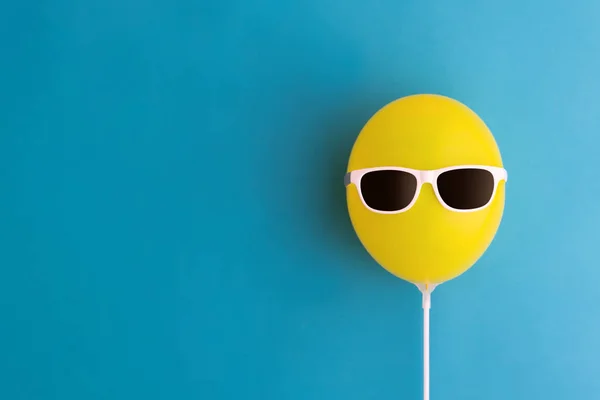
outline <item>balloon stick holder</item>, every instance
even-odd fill
[[[423,395],[424,400],[429,400],[430,388],[430,368],[429,364],[430,354],[429,341],[430,323],[431,293],[435,290],[438,284],[417,284],[418,289],[421,291],[422,295],[423,319]]]

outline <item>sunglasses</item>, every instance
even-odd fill
[[[407,211],[415,204],[423,184],[428,183],[432,185],[438,201],[448,210],[458,212],[472,212],[480,210],[488,206],[494,197],[500,180],[507,181],[507,172],[504,168],[478,165],[462,165],[433,170],[419,170],[397,167],[380,167],[355,170],[347,173],[344,178],[345,187],[353,184],[357,187],[361,200],[365,206],[373,212],[385,214],[394,214]]]

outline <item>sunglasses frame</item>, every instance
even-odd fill
[[[481,165],[459,165],[433,170],[419,170],[407,168],[391,166],[368,168],[360,169],[348,172],[344,177],[344,183],[346,187],[353,183],[356,187],[361,201],[366,208],[373,212],[381,214],[398,214],[410,210],[416,202],[420,194],[422,186],[427,183],[431,184],[439,203],[445,208],[450,211],[457,212],[473,212],[481,210],[489,206],[494,198],[496,193],[499,182],[503,180],[507,183],[508,177],[507,171],[501,167],[497,167]],[[459,209],[453,208],[446,204],[439,193],[437,185],[437,180],[440,175],[446,172],[461,169],[478,169],[487,171],[492,174],[494,181],[494,188],[489,200],[486,204],[480,207],[472,209]],[[388,170],[405,172],[414,176],[417,181],[417,187],[413,199],[405,208],[395,211],[383,211],[374,209],[369,206],[364,199],[360,185],[363,176],[371,172]]]

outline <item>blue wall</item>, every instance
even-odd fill
[[[600,108],[600,4],[596,1],[400,1],[312,0],[302,1],[32,0],[2,2],[0,19],[0,399],[416,399],[421,397],[421,311],[418,291],[379,268],[363,250],[350,226],[341,179],[354,138],[371,114],[391,100],[411,93],[434,92],[457,98],[478,112],[494,132],[510,175],[505,217],[492,247],[471,271],[435,291],[432,313],[432,399],[575,399],[600,397],[600,320],[595,309],[600,300],[598,255]]]

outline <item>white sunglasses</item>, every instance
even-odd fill
[[[460,165],[434,170],[420,170],[398,167],[378,167],[355,170],[347,173],[344,178],[345,187],[353,183],[358,189],[360,198],[365,207],[374,212],[384,214],[395,214],[404,212],[410,209],[416,202],[423,184],[428,183],[432,185],[438,201],[448,210],[458,212],[472,212],[480,210],[488,206],[494,198],[498,184],[502,180],[507,181],[507,172],[504,168],[478,165]]]

